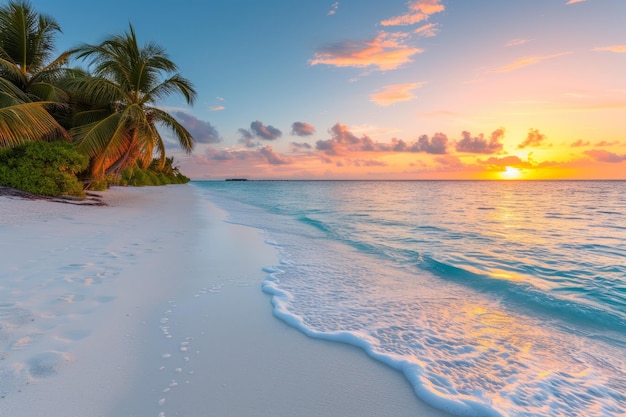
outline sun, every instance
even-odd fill
[[[506,166],[504,171],[500,174],[505,179],[518,179],[522,177],[522,173],[520,169],[513,167],[509,166]]]

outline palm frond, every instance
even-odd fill
[[[50,56],[54,48],[54,38],[61,30],[57,22],[50,16],[35,12],[30,3],[26,1],[10,1],[9,3],[0,7],[0,20],[1,46],[4,51],[20,69],[25,74],[35,72],[43,66]]]
[[[69,96],[66,91],[59,87],[51,83],[41,82],[30,84],[29,92],[33,95],[39,99],[46,101],[51,101],[59,103],[65,103],[69,100]]]
[[[151,108],[149,111],[153,113],[155,122],[156,122],[170,129],[174,134],[179,144],[184,151],[189,154],[191,153],[195,144],[195,140],[189,131],[172,116],[168,113],[162,110],[155,108]]]
[[[195,100],[197,94],[190,81],[179,74],[175,74],[154,87],[145,94],[147,99],[149,96],[151,102],[155,102],[160,99],[162,99],[177,93],[182,94],[185,98],[187,103],[191,105]]]
[[[0,89],[0,108],[3,108],[13,106],[20,104],[24,104],[24,101],[18,99],[13,95]]]
[[[27,85],[28,81],[25,75],[15,63],[11,60],[6,58],[0,57],[0,75],[4,78],[23,88]]]
[[[58,23],[52,17],[38,13],[38,21],[35,44],[37,46],[30,64],[37,70],[41,69],[49,59],[54,49],[54,40],[57,34],[61,32],[61,29]]]
[[[123,141],[122,137],[125,129],[125,124],[121,114],[117,113],[113,113],[107,117],[88,124],[82,125],[72,128],[70,132],[80,150],[92,158],[104,153],[110,154],[115,153],[119,154],[122,151],[114,151],[115,147],[120,148],[119,143]],[[112,147],[110,142],[113,142]]]
[[[32,103],[22,103],[0,108],[0,147],[12,146],[29,141],[34,141],[48,139],[58,137],[67,137],[67,133],[56,121],[47,110],[45,102],[36,102]]]
[[[88,125],[95,123],[109,117],[112,113],[110,109],[96,108],[97,109],[92,109],[81,111],[74,115],[73,120],[73,125],[77,127]]]
[[[16,103],[23,103],[31,101],[30,96],[24,92],[13,83],[1,77],[0,78],[0,92],[8,96],[12,96],[17,100]]]
[[[65,89],[80,100],[88,102],[100,107],[109,105],[113,103],[123,102],[126,97],[123,91],[114,83],[106,79],[95,77],[79,77],[75,78],[66,78],[58,82],[59,86]]]

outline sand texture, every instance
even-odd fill
[[[100,195],[106,206],[86,206],[8,196],[0,196],[0,397],[0,417],[145,416],[445,416],[420,402],[403,376],[351,346],[311,339],[274,317],[269,296],[260,291],[265,274],[261,268],[277,264],[275,249],[265,244],[259,230],[226,223],[226,214],[199,197],[192,185],[138,188],[115,188]]]

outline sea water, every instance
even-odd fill
[[[321,181],[250,181],[246,182],[193,182],[198,192],[228,212],[230,221],[264,230],[266,241],[278,249],[281,264],[269,267],[263,290],[273,296],[274,314],[310,336],[349,343],[363,348],[370,356],[404,373],[420,398],[441,409],[461,416],[626,416],[626,182]]]

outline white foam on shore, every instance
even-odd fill
[[[420,403],[401,374],[371,359],[355,347],[311,339],[273,317],[269,296],[261,292],[262,268],[277,263],[276,255],[255,229],[224,223],[224,214],[207,202],[199,201],[192,185],[163,187],[112,189],[103,194],[108,207],[91,207],[0,197],[0,397],[1,416],[115,416],[234,415],[309,416],[444,415]]]

